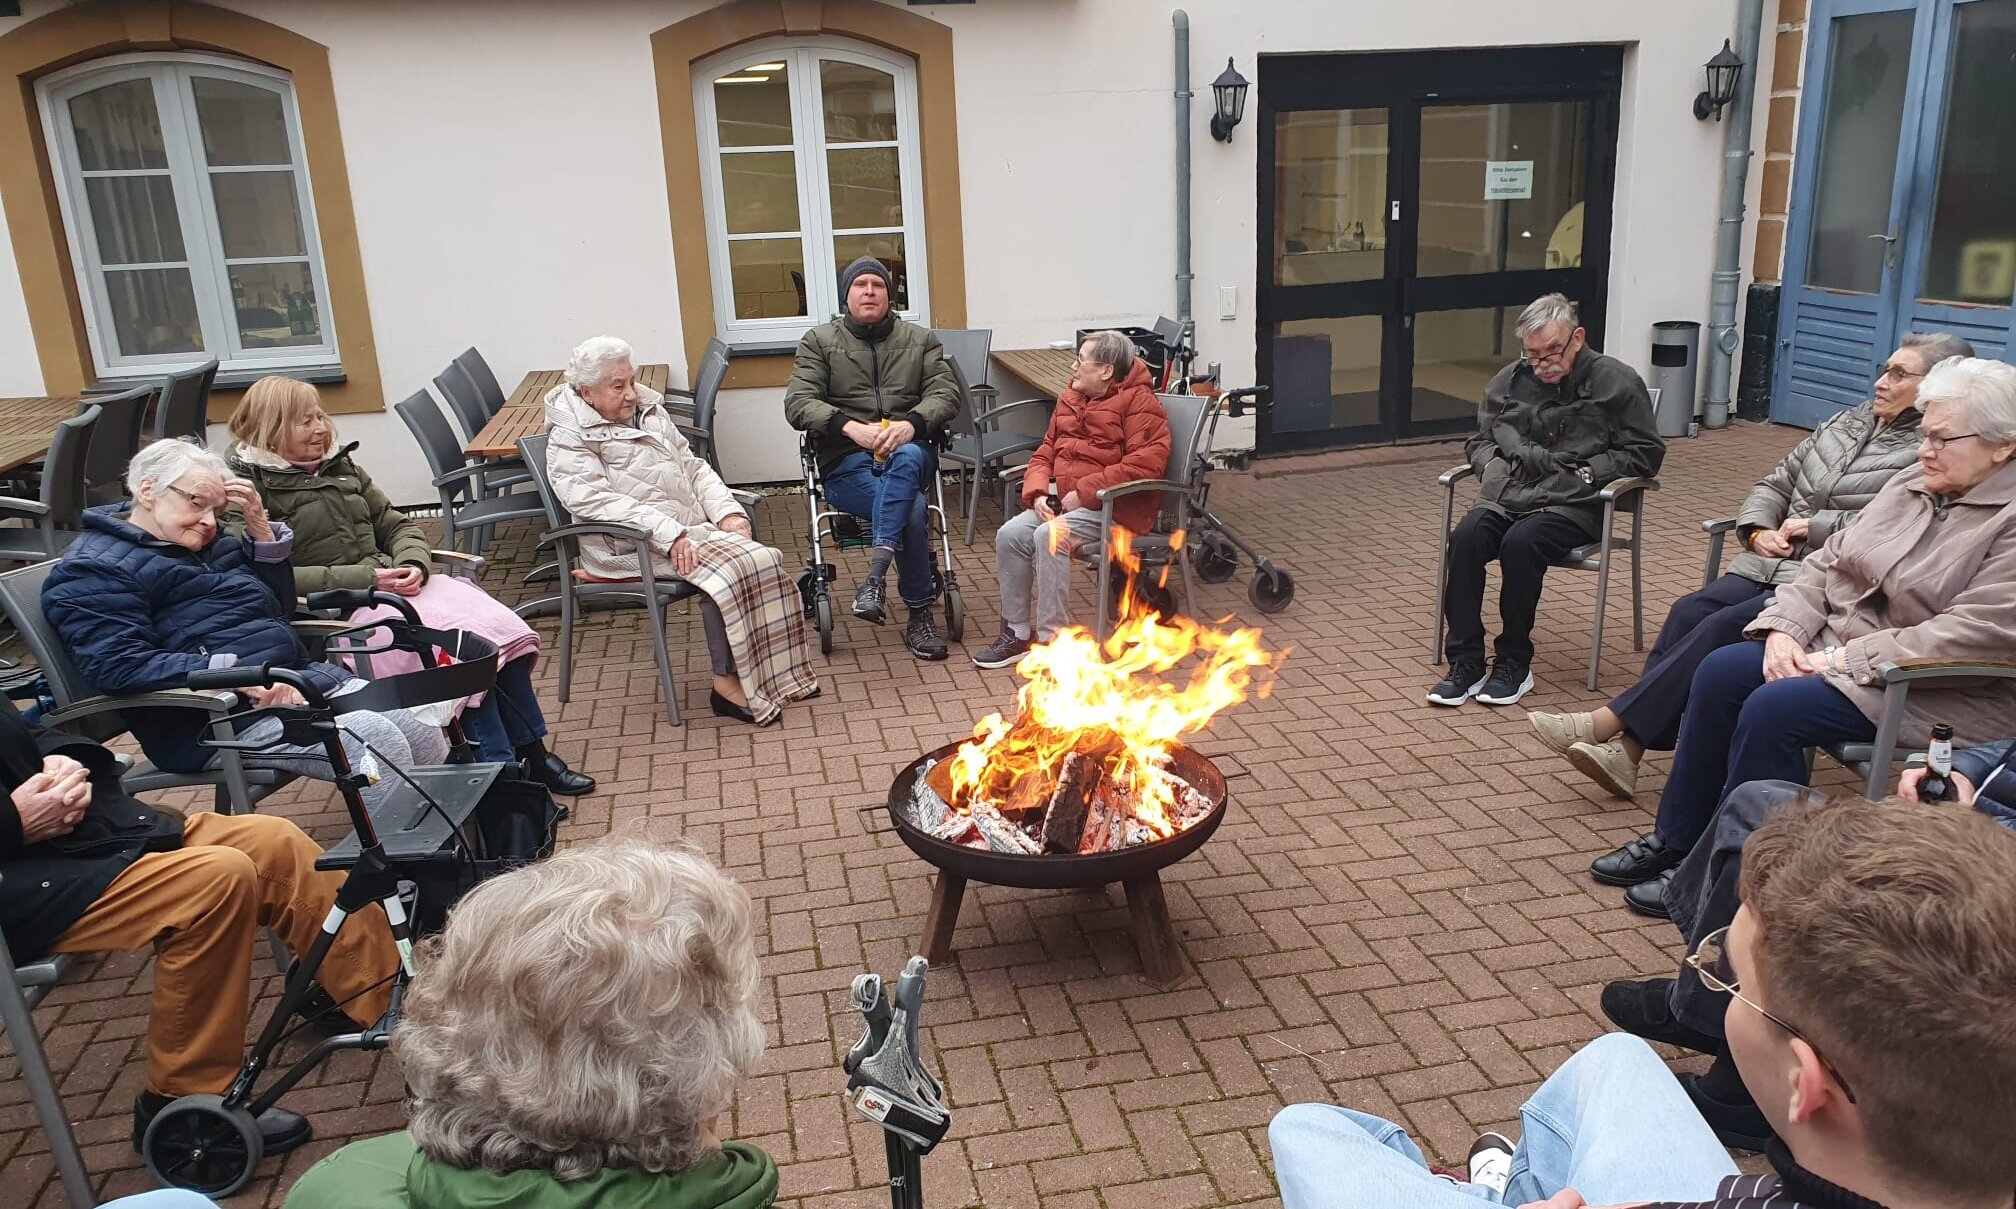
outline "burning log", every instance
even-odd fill
[[[1006,818],[989,803],[976,801],[968,804],[973,824],[990,849],[997,852],[1025,855],[1040,855],[1042,847],[1019,827]]]
[[[1118,830],[1126,814],[1126,806],[1116,784],[1110,778],[1103,781],[1092,799],[1076,851],[1080,854],[1091,854],[1109,851],[1118,846]]]
[[[1044,809],[1041,831],[1044,849],[1049,852],[1068,854],[1080,852],[1092,811],[1108,763],[1106,755],[1074,750],[1063,758],[1056,778],[1055,789]]]

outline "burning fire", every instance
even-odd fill
[[[1067,627],[1048,643],[1037,644],[1019,664],[1018,712],[1012,722],[998,713],[988,714],[947,762],[952,804],[957,809],[977,800],[1002,806],[1031,791],[1047,794],[1059,783],[1066,757],[1075,752],[1103,763],[1103,791],[1126,800],[1134,818],[1157,839],[1174,835],[1185,824],[1178,797],[1188,788],[1167,770],[1171,748],[1185,735],[1201,731],[1223,709],[1271,691],[1271,676],[1255,684],[1255,672],[1275,670],[1287,652],[1270,653],[1262,647],[1260,631],[1250,628],[1217,629],[1180,616],[1164,616],[1142,606],[1129,590],[1121,599],[1121,620],[1102,647],[1085,627]],[[1122,531],[1112,554],[1118,566],[1139,568]]]

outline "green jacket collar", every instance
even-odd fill
[[[777,1167],[763,1151],[745,1142],[728,1142],[720,1153],[707,1156],[685,1171],[660,1174],[633,1168],[606,1168],[587,1179],[563,1183],[540,1169],[499,1174],[482,1169],[463,1169],[436,1162],[417,1150],[407,1168],[406,1183],[412,1209],[764,1209],[775,1201],[778,1183]]]

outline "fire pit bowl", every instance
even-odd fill
[[[916,783],[933,763],[949,758],[962,745],[956,741],[927,753],[907,765],[892,781],[887,803],[892,825],[905,846],[939,871],[926,921],[923,953],[935,966],[951,958],[951,939],[967,881],[1029,889],[1083,889],[1121,882],[1129,903],[1131,929],[1149,979],[1165,984],[1182,977],[1183,963],[1159,878],[1159,870],[1194,853],[1217,830],[1229,800],[1223,776],[1208,758],[1183,744],[1172,747],[1171,771],[1212,802],[1210,813],[1177,834],[1160,840],[1097,853],[1024,855],[974,848],[936,838],[919,827],[910,815]]]

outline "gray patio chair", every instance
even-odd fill
[[[452,364],[457,367],[476,389],[477,395],[482,402],[487,416],[493,416],[507,403],[507,397],[487,361],[475,347],[471,346],[453,358]]]
[[[1738,527],[1736,517],[1707,519],[1700,524],[1710,541],[1702,585],[1704,589],[1721,577],[1726,537]]]
[[[729,368],[728,346],[716,337],[710,340],[701,358],[690,390],[669,387],[665,393],[665,404],[673,416],[676,426],[697,454],[707,461],[717,474],[721,474],[715,431],[716,404]]]
[[[1574,548],[1550,565],[1557,568],[1596,572],[1597,583],[1587,689],[1597,689],[1611,569],[1616,555],[1630,554],[1634,650],[1644,650],[1641,558],[1644,493],[1660,489],[1657,479],[1628,477],[1612,481],[1598,492],[1603,510],[1598,540]],[[1468,463],[1451,468],[1437,479],[1446,492],[1441,524],[1443,539],[1438,548],[1435,608],[1431,653],[1434,663],[1442,663],[1449,533],[1454,528],[1456,483],[1477,473]],[[1614,531],[1618,512],[1628,513],[1631,519],[1630,538],[1621,540]]]
[[[471,531],[471,553],[480,553],[487,530],[503,522],[543,519],[547,513],[531,493],[515,493],[484,497],[482,493],[486,463],[469,461],[443,413],[424,388],[394,405],[415,438],[432,472],[434,485],[439,494],[445,541],[449,550],[459,550],[457,533]]]
[[[1131,535],[1130,547],[1137,556],[1163,556],[1156,561],[1177,566],[1182,586],[1182,610],[1191,611],[1194,599],[1190,558],[1179,551],[1190,542],[1190,504],[1204,472],[1200,448],[1214,399],[1189,395],[1158,395],[1170,428],[1172,446],[1163,478],[1127,481],[1101,490],[1096,494],[1101,507],[1101,527],[1097,545],[1082,548],[1076,556],[1097,560],[1098,573],[1096,638],[1103,643],[1108,633],[1112,608],[1111,560],[1104,555],[1110,546],[1116,502],[1131,496],[1150,491],[1164,494],[1159,518],[1152,532]]]
[[[10,972],[0,983],[0,1024],[14,1052],[28,1096],[50,1147],[67,1204],[74,1209],[92,1209],[96,1204],[80,1150],[32,1017],[32,1010],[59,980],[72,961],[67,955],[55,955],[17,965],[4,939],[0,934],[0,965]]]
[[[30,523],[24,527],[0,526],[0,562],[37,562],[59,556],[77,536],[86,503],[86,462],[94,430],[102,413],[98,404],[86,402],[75,415],[59,422],[41,466],[39,500],[0,496],[0,519],[20,519]]]
[[[458,362],[452,362],[431,380],[434,389],[456,419],[466,443],[473,440],[495,414],[482,396],[481,388]],[[486,498],[506,493],[513,487],[528,482],[530,477],[520,458],[515,456],[486,458],[477,463],[484,469],[479,480],[479,494]]]
[[[166,376],[166,384],[155,412],[151,433],[154,438],[193,437],[201,441],[207,437],[207,405],[219,367],[219,361],[214,358],[201,365]]]
[[[978,500],[983,482],[992,476],[1002,482],[1004,521],[1013,514],[1013,485],[1020,477],[1017,472],[1041,443],[1041,436],[999,431],[1000,417],[1031,405],[1046,405],[1054,401],[1038,398],[998,404],[998,389],[989,384],[991,331],[986,329],[935,329],[961,388],[961,407],[953,422],[952,437],[940,457],[968,479],[961,494],[966,522],[965,542],[969,547],[973,542]]]
[[[165,380],[108,394],[91,396],[80,404],[79,415],[94,406],[100,413],[92,427],[84,462],[84,484],[87,504],[92,506],[125,500],[127,494],[124,481],[126,469],[146,438],[145,428],[149,407],[161,397],[168,384]]]
[[[1864,796],[1877,801],[1889,795],[1890,771],[1894,763],[1915,753],[1897,751],[1897,743],[1910,690],[1915,683],[1933,686],[1943,680],[2016,680],[2016,660],[1945,660],[1919,659],[1881,663],[1875,669],[1885,686],[1876,737],[1872,743],[1839,743],[1820,748],[1834,761],[1864,778]],[[1977,742],[1986,741],[1994,736],[1969,736]]]

